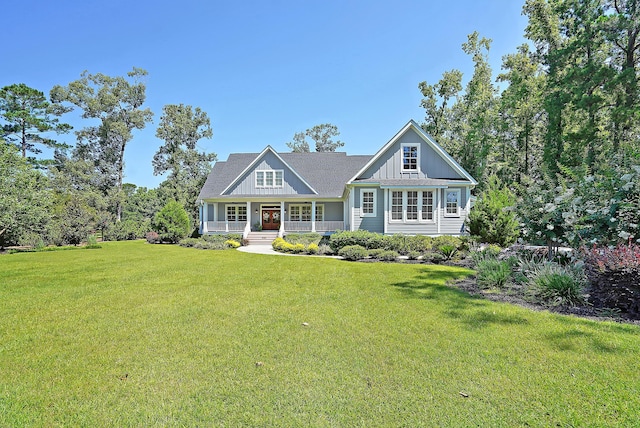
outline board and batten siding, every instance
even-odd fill
[[[464,178],[456,171],[427,143],[412,129],[411,129],[403,135],[378,159],[358,178],[365,179],[424,179],[429,178],[452,179]],[[419,145],[419,172],[408,173],[402,171],[402,145]]]
[[[352,207],[353,213],[353,221],[352,230],[366,230],[378,233],[384,233],[384,193],[382,189],[371,187],[356,187],[350,190],[353,194],[354,207]],[[361,189],[374,190],[376,194],[375,216],[362,216],[361,209],[362,204],[361,195]]]
[[[245,174],[240,181],[226,192],[227,195],[250,195],[255,197],[264,196],[291,195],[313,195],[314,193],[308,186],[279,159],[272,153],[268,152],[259,163]],[[256,171],[267,171],[270,170],[283,170],[283,186],[278,188],[274,187],[256,187]]]

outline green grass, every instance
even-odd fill
[[[0,256],[0,426],[409,426],[635,426],[640,405],[640,379],[637,362],[640,351],[640,330],[636,326],[593,322],[476,299],[442,284],[469,273],[462,269],[411,264],[353,263],[333,259],[255,255],[232,251],[206,251],[138,242],[106,243],[98,250],[14,254]]]

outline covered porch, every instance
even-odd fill
[[[344,216],[344,205],[342,201],[280,201],[276,202],[251,200],[239,202],[215,201],[205,201],[201,206],[201,234],[241,233],[245,239],[251,231],[276,231],[280,237],[288,233],[309,233],[313,232],[325,234],[339,230],[344,230],[345,225]]]

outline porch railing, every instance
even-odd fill
[[[234,221],[230,222],[224,221],[207,221],[207,232],[244,232],[248,222],[242,222]]]
[[[284,230],[287,232],[312,232],[312,222],[308,221],[284,221]],[[344,230],[344,221],[315,221],[315,230],[318,232],[327,232],[339,230]]]

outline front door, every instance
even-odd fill
[[[262,230],[279,230],[280,226],[280,209],[262,209]]]

